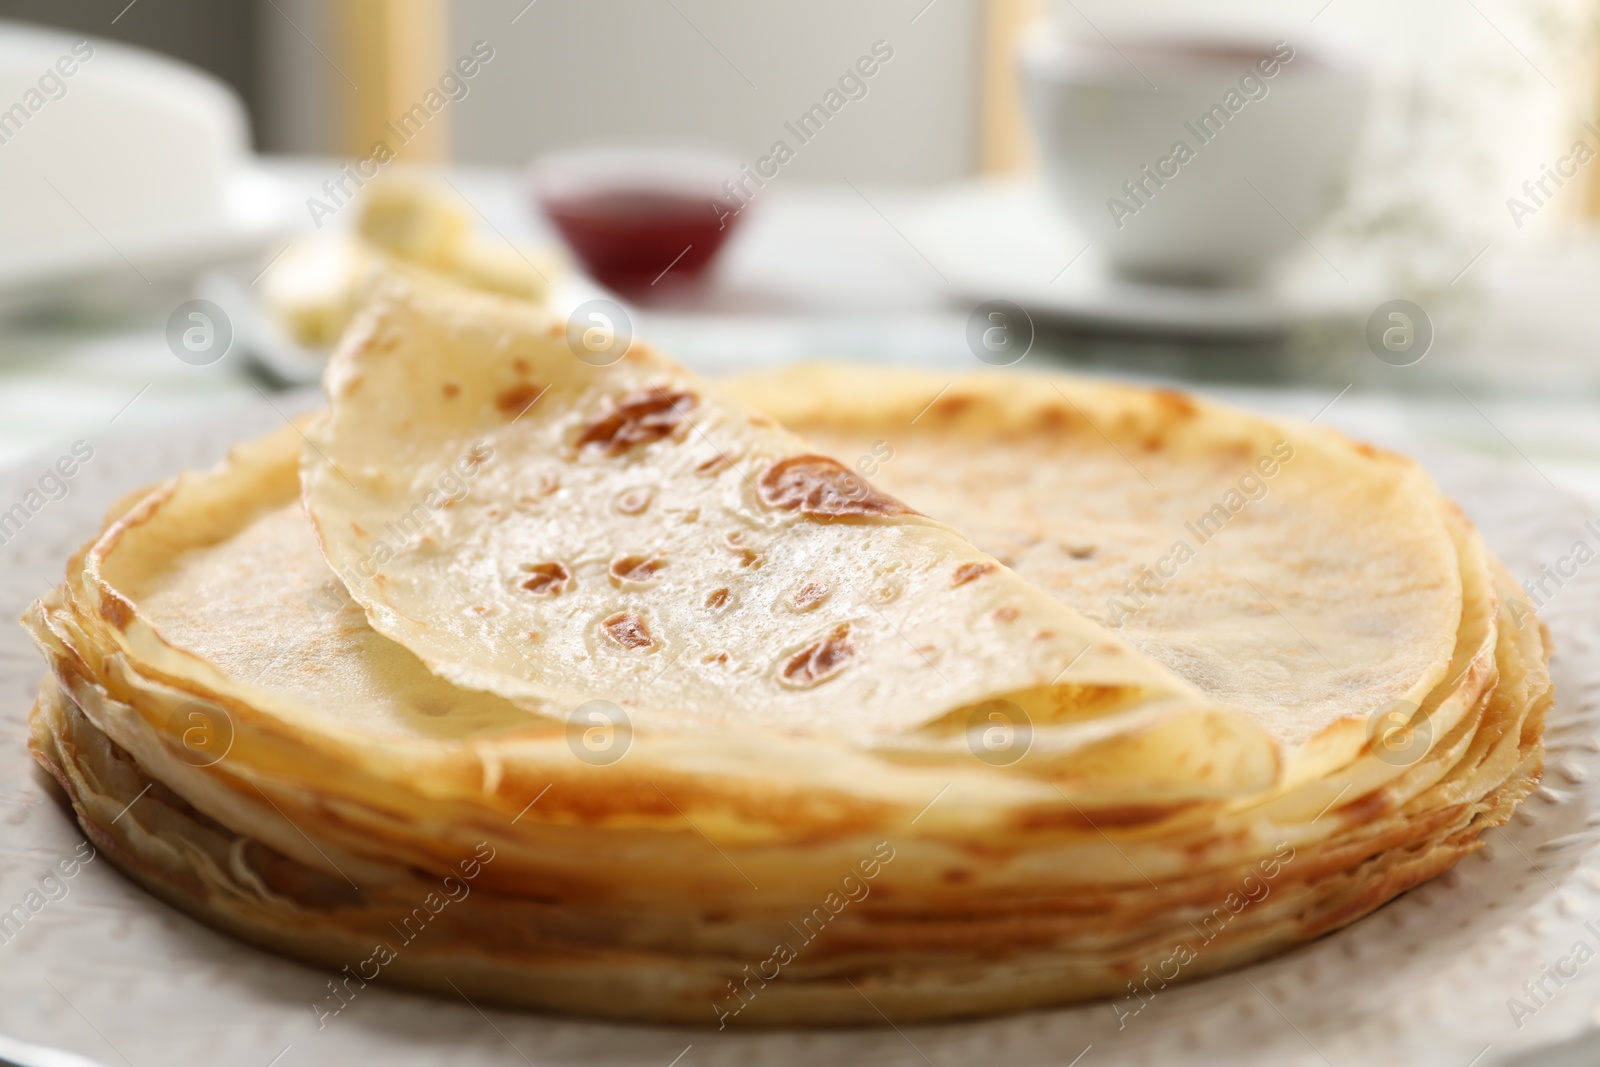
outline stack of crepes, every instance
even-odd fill
[[[383,980],[553,1011],[720,1026],[901,1021],[985,1014],[1105,996],[1130,1011],[1167,984],[1253,960],[1343,926],[1457,862],[1537,784],[1550,688],[1544,629],[1471,526],[1415,464],[1316,426],[1275,422],[1167,391],[1008,372],[967,377],[813,366],[711,386],[639,343],[603,367],[547,311],[507,299],[393,281],[352,325],[328,371],[328,409],[233,451],[226,463],[128,496],[25,620],[51,665],[33,719],[33,749],[69,793],[86,833],[131,879],[207,924],[335,972],[307,993],[320,1018]]]

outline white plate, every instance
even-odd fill
[[[7,206],[0,218],[0,312],[37,311],[41,305],[71,309],[146,301],[169,282],[183,281],[206,264],[256,256],[296,218],[297,201],[283,181],[266,173],[249,152],[249,129],[242,100],[218,78],[148,49],[0,19],[0,100],[40,99],[44,70],[57,75],[53,99],[11,108],[13,127],[0,172],[0,193]]]
[[[1204,288],[1136,283],[1113,275],[1099,251],[1060,214],[1036,179],[976,181],[933,196],[907,224],[907,239],[947,277],[953,292],[971,301],[1011,300],[1033,314],[1100,329],[1195,337],[1233,337],[1281,334],[1303,323],[1365,317],[1382,299],[1363,278],[1342,278],[1310,253],[1287,262],[1259,287]]]
[[[100,859],[89,865],[0,949],[0,1030],[19,1040],[73,1050],[104,1062],[173,1067],[457,1064],[557,1067],[763,1065],[910,1067],[1098,1067],[1105,1064],[1172,1064],[1453,1067],[1542,1062],[1533,1051],[1590,1029],[1600,990],[1600,958],[1590,963],[1519,1029],[1506,1004],[1582,940],[1599,949],[1600,877],[1600,649],[1600,562],[1567,583],[1543,611],[1560,648],[1554,666],[1560,697],[1550,720],[1547,782],[1504,830],[1489,833],[1489,849],[1346,930],[1259,966],[1163,991],[1121,1030],[1105,1003],[974,1023],[771,1033],[620,1026],[476,1008],[464,1002],[370,988],[319,1032],[312,1008],[330,976],[217,935],[137,890]],[[152,435],[95,437],[93,459],[74,477],[68,497],[44,506],[0,553],[0,614],[10,620],[60,575],[66,556],[120,492],[183,467],[214,463],[230,442],[274,427],[282,416],[265,409]],[[12,908],[82,839],[75,825],[48,794],[24,749],[26,713],[41,667],[18,627],[6,624],[0,638],[0,914]],[[1568,551],[1582,532],[1578,502],[1524,476],[1461,457],[1438,456],[1428,463],[1518,575],[1532,575]],[[0,512],[24,496],[57,453],[0,472]],[[1599,1033],[1592,1048],[1559,1062],[1595,1062]]]
[[[182,285],[204,268],[219,263],[254,263],[266,260],[265,252],[300,225],[289,185],[268,171],[247,169],[234,176],[226,192],[224,216],[210,224],[170,232],[139,242],[122,242],[115,248],[104,241],[63,249],[6,250],[0,253],[0,315],[32,311],[43,305],[81,308],[129,302],[144,297],[150,286]]]

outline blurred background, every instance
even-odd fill
[[[1198,0],[1178,6],[1135,0],[820,0],[804,5],[674,0],[0,0],[0,462],[93,427],[149,432],[310,384],[376,262],[387,262],[553,305],[643,337],[712,374],[815,358],[1080,371],[1181,383],[1390,441],[1491,453],[1553,484],[1600,493],[1600,239],[1600,64],[1598,0]]]

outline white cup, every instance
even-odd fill
[[[1323,42],[1230,35],[1120,36],[1114,41],[1073,41],[1040,31],[1024,41],[1018,60],[1047,184],[1056,201],[1120,274],[1138,280],[1183,284],[1247,284],[1257,280],[1271,261],[1298,243],[1338,202],[1361,126],[1366,100],[1367,70],[1351,53]]]

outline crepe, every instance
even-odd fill
[[[1050,377],[959,378],[816,368],[711,387],[643,348],[610,368],[580,363],[537,309],[401,286],[371,310],[334,362],[331,411],[124,501],[25,620],[51,667],[32,719],[34,752],[64,786],[97,846],[141,884],[205,921],[264,947],[364,976],[553,1011],[722,1026],[954,1018],[1104,996],[1129,1013],[1150,973],[1188,978],[1256,959],[1353,921],[1470,852],[1537,782],[1549,690],[1547,634],[1470,525],[1414,464],[1314,427],[1266,420],[1175,394]],[[787,607],[835,547],[905,581],[884,615],[916,608],[942,653],[948,688],[863,618],[859,586],[842,583],[806,613]],[[720,631],[687,623],[737,521],[775,534],[737,586],[740,624]],[[654,390],[694,394],[693,423],[584,453],[584,434]],[[844,670],[792,691],[772,676],[796,640],[795,616],[861,641]],[[765,473],[794,455],[832,457],[863,481],[772,509],[758,497]],[[633,659],[590,648],[593,621],[632,610],[664,647],[645,654],[673,683],[642,684]],[[602,699],[626,709],[617,759],[594,760],[580,709]],[[408,494],[425,503],[416,533],[367,574],[362,560]],[[981,743],[1003,701],[1033,724],[1032,744],[999,760]],[[570,582],[556,597],[521,587],[531,545],[558,557]],[[655,579],[611,582],[614,561],[669,545]],[[1159,559],[1204,514],[1216,525],[1173,574]],[[728,655],[727,675],[679,664],[708,632]],[[421,923],[427,935],[404,939],[372,977],[372,945]],[[504,414],[495,398],[516,382],[551,389]],[[513,659],[493,619],[542,634]],[[698,473],[699,427],[730,461]],[[518,495],[555,473],[562,486],[519,510]],[[635,515],[612,507],[640,484],[655,491]],[[1067,651],[1085,654],[1055,686],[1039,684]],[[897,502],[892,514],[841,513],[861,498]],[[674,540],[686,524],[711,530],[706,540]],[[993,568],[957,584],[955,571],[973,562]],[[894,685],[851,683],[857,667]]]
[[[1247,711],[1293,753],[1299,776],[1344,763],[1365,743],[1364,718],[1398,700],[1417,705],[1446,674],[1462,611],[1460,575],[1448,523],[1458,515],[1416,464],[1312,425],[1276,423],[1170,391],[1010,374],[969,375],[956,382],[941,374],[810,365],[724,384],[725,388],[836,453],[884,455],[875,482],[958,527],[1017,573],[1145,652],[1214,698]]]
[[[1192,747],[1202,734],[1225,753],[1211,765],[1234,781],[1203,774],[1199,790],[1258,789],[1276,774],[1276,752],[1244,719],[1199,699],[1191,687],[982,553],[956,531],[934,522],[764,417],[723,400],[683,369],[641,345],[606,367],[575,356],[561,324],[534,308],[453,299],[398,283],[377,300],[329,367],[329,412],[309,426],[303,473],[306,506],[328,560],[377,630],[414,651],[435,674],[559,718],[603,693],[642,731],[761,729],[841,738],[857,746],[887,745],[940,718],[965,724],[980,703],[1005,701],[1028,715],[1039,751],[1033,759],[1095,743],[1096,776],[1112,780],[1109,731],[1164,729]],[[471,487],[453,500],[447,490],[466,479]],[[1060,760],[1040,773],[1073,774]]]

